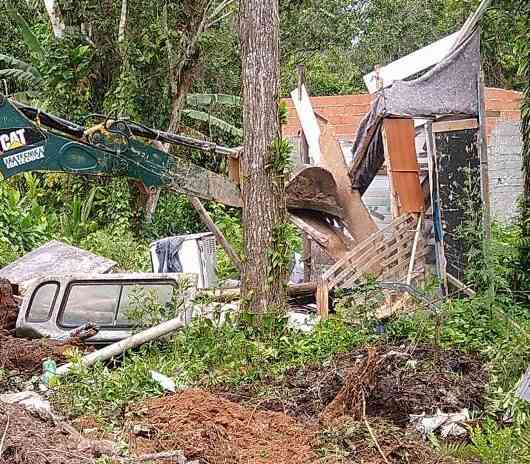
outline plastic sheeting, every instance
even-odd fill
[[[478,112],[478,104],[477,83],[480,70],[480,31],[475,30],[452,52],[432,69],[418,78],[410,81],[395,81],[391,86],[377,92],[370,111],[361,122],[352,147],[353,161],[350,172],[353,188],[364,193],[384,162],[384,154],[381,131],[383,117],[435,118],[441,115],[457,115],[476,116]]]

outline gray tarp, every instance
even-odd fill
[[[396,81],[390,86],[379,91],[376,95],[370,111],[362,121],[356,134],[353,146],[353,163],[350,169],[350,175],[353,187],[364,193],[384,161],[384,156],[381,132],[382,118],[393,117],[434,118],[441,115],[459,115],[474,116],[478,114],[478,102],[477,85],[480,68],[480,31],[476,30],[461,42],[458,47],[432,69],[416,79],[408,81]]]

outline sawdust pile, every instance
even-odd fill
[[[0,403],[0,439],[5,433],[0,460],[0,464],[79,464],[87,462],[87,457],[76,451],[75,444],[69,435],[59,427],[50,422],[42,420],[32,416],[24,409],[18,406]]]
[[[17,303],[13,297],[12,288],[10,282],[6,279],[0,278],[0,330],[12,331],[15,329],[18,312],[18,307]]]
[[[130,407],[127,413],[128,428],[131,432],[131,443],[136,455],[156,451],[182,449],[189,459],[198,459],[202,462],[214,464],[229,463],[277,464],[302,464],[315,462],[318,458],[312,448],[312,443],[316,430],[302,425],[295,420],[282,413],[263,411],[247,408],[219,397],[200,389],[190,389],[166,397],[150,399]]]
[[[45,359],[50,358],[54,359],[58,364],[66,361],[68,352],[73,349],[80,349],[84,350],[85,346],[81,340],[72,340],[67,343],[45,339],[26,339],[14,337],[5,332],[0,332],[0,368],[10,370],[16,370],[22,373],[30,373],[41,369],[42,363]]]
[[[381,345],[376,347],[371,362],[371,367],[366,373],[367,349],[362,349],[338,355],[325,365],[317,364],[288,370],[282,377],[270,379],[261,383],[242,385],[236,389],[222,388],[217,391],[222,396],[250,407],[284,412],[304,422],[311,423],[317,422],[322,413],[339,394],[336,406],[341,403],[341,396],[350,396],[350,401],[342,402],[341,412],[358,416],[360,404],[353,396],[363,388],[366,402],[366,415],[386,418],[399,425],[407,424],[410,414],[433,413],[439,408],[445,411],[457,411],[463,408],[474,410],[482,409],[488,374],[480,360],[475,356],[455,350],[447,350],[428,345],[414,347],[406,346]],[[361,384],[357,378],[359,374],[365,377]],[[345,384],[346,391],[339,395]]]

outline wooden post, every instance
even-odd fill
[[[412,278],[412,274],[414,269],[416,252],[419,239],[421,235],[422,231],[423,213],[418,214],[418,219],[416,231],[413,243],[409,265],[406,283],[410,285]]]
[[[242,263],[235,251],[226,239],[221,231],[213,221],[200,200],[196,197],[189,196],[189,198],[192,205],[199,215],[204,223],[214,235],[219,243],[223,248],[234,265],[238,270],[241,273],[243,269]]]
[[[481,197],[483,205],[483,218],[484,236],[487,241],[491,238],[491,222],[489,181],[488,158],[487,146],[486,123],[485,97],[484,92],[484,82],[483,73],[481,72],[478,78],[477,86],[478,96],[479,122],[479,133],[478,148],[480,160],[481,190]]]
[[[329,288],[327,282],[323,278],[319,278],[317,286],[316,300],[317,304],[317,309],[320,316],[322,320],[327,319],[329,312]]]
[[[312,275],[312,254],[311,249],[312,245],[310,236],[304,232],[303,241],[303,254],[304,276],[304,282],[310,282]],[[303,129],[298,132],[300,137],[299,150],[300,159],[303,164],[310,164],[309,147]],[[302,90],[305,83],[305,70],[304,65],[297,65],[298,79],[298,99],[302,100]]]

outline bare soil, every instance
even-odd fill
[[[295,419],[281,413],[252,409],[221,398],[201,389],[191,389],[164,397],[151,399],[130,406],[127,413],[127,427],[131,432],[130,444],[137,455],[157,451],[181,449],[189,460],[198,459],[204,463],[302,464],[315,462],[318,458],[311,445],[317,434],[317,428],[304,426]]]
[[[23,373],[33,373],[41,370],[42,362],[48,358],[52,358],[59,364],[66,361],[68,351],[74,349],[80,349],[84,350],[85,346],[81,340],[75,340],[68,343],[46,339],[31,339],[19,338],[12,336],[5,332],[0,332],[0,368],[10,370],[16,370]]]

